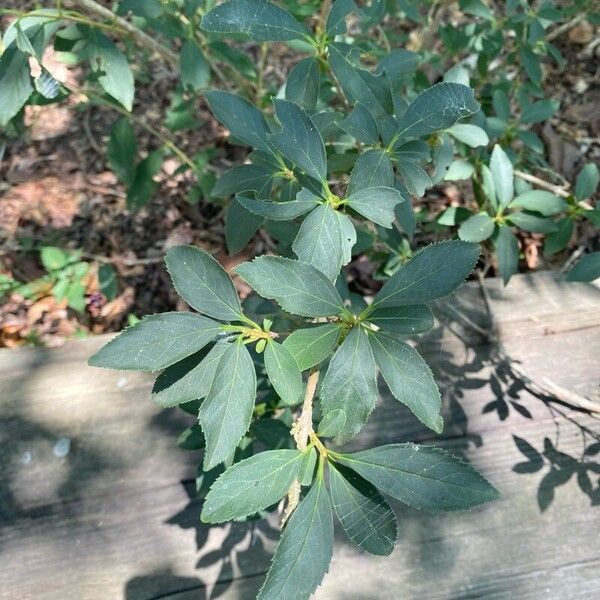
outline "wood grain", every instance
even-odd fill
[[[503,493],[502,501],[468,513],[430,516],[396,504],[400,532],[398,546],[389,559],[359,554],[337,530],[336,551],[329,575],[315,597],[320,600],[503,598],[593,598],[600,588],[600,543],[598,539],[598,455],[584,455],[584,450],[600,437],[600,421],[553,401],[529,393],[510,367],[513,360],[534,380],[546,378],[599,402],[600,364],[600,290],[593,285],[563,283],[553,275],[516,276],[506,289],[497,281],[486,282],[497,333],[511,361],[506,361],[468,321],[485,330],[491,323],[478,284],[467,284],[458,294],[437,304],[437,328],[420,338],[417,346],[433,367],[443,393],[446,428],[443,436],[434,436],[382,388],[382,401],[353,448],[404,440],[431,440],[470,459]],[[175,410],[161,411],[149,401],[150,375],[87,368],[85,360],[107,337],[74,342],[58,350],[23,349],[0,352],[0,599],[67,599],[186,600],[215,597],[246,600],[255,597],[278,536],[274,523],[237,524],[208,528],[199,523],[200,502],[191,498],[198,455],[178,450],[175,437],[193,418]],[[535,461],[547,445],[540,470],[529,473],[514,472],[514,466],[527,461],[514,436],[531,444],[525,451]],[[64,459],[55,455],[55,443],[62,438],[70,439],[70,451]]]

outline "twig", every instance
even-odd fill
[[[514,170],[514,175],[524,180],[534,184],[541,188],[551,192],[558,196],[564,197],[565,198],[570,196],[571,194],[563,187],[552,184],[533,175],[518,170]]]
[[[585,19],[587,15],[584,11],[569,21],[559,26],[549,33],[546,37],[546,41],[550,42],[573,28]]]
[[[169,48],[147,34],[122,17],[118,16],[112,11],[99,4],[93,0],[70,0],[70,3],[78,5],[84,8],[90,12],[102,18],[112,21],[131,35],[139,45],[153,50],[159,54],[174,67],[177,67],[179,60],[177,54]]]
[[[87,253],[82,253],[82,258],[105,264],[116,264],[126,266],[148,265],[161,263],[164,259],[164,256],[130,259],[119,256],[113,257]]]
[[[304,399],[300,416],[294,424],[292,428],[292,434],[296,443],[298,450],[303,451],[307,448],[309,436],[313,431],[312,423],[313,403],[319,377],[319,371],[312,371],[308,377]],[[289,518],[298,505],[300,497],[300,483],[296,478],[287,494],[287,505],[282,518],[282,526],[286,523]]]

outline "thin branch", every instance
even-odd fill
[[[558,196],[564,197],[565,198],[571,195],[565,188],[557,185],[552,184],[533,175],[518,170],[514,170],[514,175],[520,178],[541,188],[551,192]]]
[[[313,403],[319,378],[319,371],[312,371],[308,377],[304,399],[300,416],[294,424],[292,428],[292,434],[296,443],[298,450],[302,451],[306,450],[310,434],[313,433],[312,421],[313,409]],[[285,524],[299,503],[301,486],[299,481],[296,479],[291,486],[287,496],[287,505],[282,518],[282,526]]]
[[[70,0],[70,4],[75,4],[100,17],[106,19],[115,23],[132,36],[139,45],[152,50],[158,53],[174,67],[178,66],[179,59],[177,54],[169,48],[144,32],[125,19],[117,15],[112,11],[99,4],[93,0]]]
[[[546,37],[546,41],[550,42],[560,36],[564,33],[569,31],[584,20],[586,19],[587,13],[583,12],[578,15],[569,21],[559,26],[549,33]]]

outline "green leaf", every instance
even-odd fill
[[[557,112],[560,106],[560,102],[557,100],[551,100],[545,99],[533,103],[526,108],[523,112],[520,119],[521,123],[528,124],[536,123],[547,120]]]
[[[595,252],[593,253],[584,255],[567,274],[566,279],[567,281],[576,282],[590,282],[600,278],[600,252]]]
[[[569,205],[561,198],[556,196],[550,192],[538,190],[531,190],[518,195],[510,204],[508,208],[520,208],[538,212],[545,216],[550,216],[555,215],[567,209]]]
[[[460,225],[458,232],[459,239],[471,242],[481,242],[491,237],[495,228],[495,221],[486,213],[480,213],[470,217]]]
[[[319,132],[306,112],[294,103],[285,100],[275,99],[274,103],[275,113],[282,127],[279,133],[271,134],[269,138],[275,147],[290,161],[318,181],[326,180],[327,170],[327,163],[324,142]]]
[[[381,491],[413,507],[431,512],[465,510],[499,498],[499,493],[489,482],[468,464],[437,448],[408,443],[387,445],[352,454],[336,455],[336,460],[357,472]]]
[[[114,267],[110,264],[103,264],[98,267],[98,282],[101,293],[106,297],[109,302],[115,299],[118,293],[118,282],[117,273]]]
[[[279,501],[287,492],[298,475],[304,454],[297,450],[278,449],[262,452],[239,462],[230,467],[216,480],[206,498],[202,509],[201,520],[206,523],[219,523],[248,516],[265,509]]]
[[[393,551],[397,536],[397,524],[395,515],[381,494],[369,483],[353,471],[338,465],[331,464],[329,469],[330,477],[330,489],[332,505],[339,520],[348,536],[359,548],[376,555],[387,556]]]
[[[451,240],[429,245],[418,252],[389,279],[375,297],[374,301],[368,309],[369,313],[377,307],[409,305],[439,298],[449,295],[463,282],[473,269],[479,256],[480,249],[477,244],[455,240]]]
[[[253,421],[250,429],[251,433],[257,440],[270,449],[292,448],[295,444],[291,436],[289,427],[283,422],[276,418],[270,418],[266,417]]]
[[[321,272],[311,265],[302,262],[274,256],[261,256],[252,261],[241,264],[235,270],[245,281],[263,297],[277,301],[283,309],[291,313],[309,317],[330,316],[340,314],[344,309],[342,299],[332,283]]]
[[[267,197],[270,193],[273,174],[271,170],[261,165],[247,164],[235,166],[224,172],[215,185],[211,192],[211,197],[227,197],[242,192],[255,191],[258,197]]]
[[[134,95],[134,79],[126,58],[112,40],[95,30],[90,29],[89,40],[87,48],[88,57],[91,68],[98,78],[98,82],[106,93],[123,105],[128,111],[132,110]]]
[[[205,443],[204,436],[199,425],[197,424],[184,430],[178,437],[177,442],[178,447],[184,450],[199,450],[205,448]]]
[[[506,122],[510,120],[511,116],[510,100],[507,94],[502,89],[498,89],[493,92],[492,101],[493,107],[497,117]]]
[[[135,177],[136,169],[135,160],[138,150],[134,130],[129,120],[125,116],[116,122],[112,127],[110,137],[107,148],[107,157],[111,167],[119,180],[127,187],[131,186]]]
[[[594,163],[587,163],[578,174],[575,187],[575,197],[580,201],[591,197],[595,193],[600,181],[600,174],[597,165]]]
[[[225,126],[236,139],[267,153],[272,153],[272,149],[268,140],[269,128],[261,112],[249,102],[240,96],[227,92],[214,90],[205,93],[205,97],[215,118]]]
[[[453,126],[458,120],[476,113],[480,108],[479,104],[474,98],[474,93],[472,89],[460,84],[443,82],[435,85],[421,93],[410,105],[404,115],[400,118],[395,138],[401,139],[426,136]]]
[[[314,447],[303,452],[304,456],[298,479],[302,487],[303,486],[310,486],[313,482],[318,453]]]
[[[490,168],[496,196],[498,204],[501,208],[508,206],[512,200],[514,195],[514,179],[512,163],[504,151],[499,145],[495,145],[492,154],[490,162]]]
[[[0,57],[0,126],[5,127],[11,119],[19,113],[33,92],[33,88],[31,80],[28,55],[20,51],[14,46],[9,46]]]
[[[213,33],[227,34],[238,33],[246,35],[256,41],[284,41],[311,38],[309,30],[295,19],[290,13],[274,4],[265,0],[231,0],[215,7],[204,15],[201,22],[201,28],[205,31]]]
[[[527,213],[518,211],[510,213],[507,217],[508,221],[526,231],[536,233],[550,233],[558,231],[556,225],[551,219],[537,216]]]
[[[325,29],[326,33],[333,38],[337,35],[343,35],[347,31],[345,18],[351,13],[358,10],[354,0],[336,0],[331,8],[327,18]]]
[[[319,198],[309,193],[303,195],[301,191],[294,200],[282,202],[259,200],[242,196],[238,196],[237,198],[241,205],[249,211],[255,214],[275,221],[284,220],[292,220],[314,208],[319,205]]]
[[[305,109],[311,111],[315,109],[318,100],[321,84],[321,71],[319,63],[315,57],[309,57],[302,60],[295,65],[290,72],[287,79],[285,89],[285,98]]]
[[[489,138],[484,129],[475,125],[458,123],[447,129],[447,132],[455,138],[471,147],[477,147],[486,146],[489,142]]]
[[[358,102],[350,113],[339,125],[343,130],[360,142],[371,145],[377,144],[379,139],[379,135],[376,121],[368,110]]]
[[[533,83],[537,86],[541,86],[543,73],[542,70],[540,57],[536,54],[528,47],[523,47],[520,53],[521,62],[525,71]]]
[[[166,254],[166,265],[177,293],[192,307],[200,312],[224,321],[239,320],[243,313],[235,287],[229,276],[217,261],[208,253],[198,248],[191,246],[178,246],[168,250]]]
[[[266,579],[256,600],[308,599],[321,582],[328,569],[333,553],[333,520],[329,497],[322,476],[320,476],[290,518],[277,547]]]
[[[572,236],[574,228],[574,224],[572,218],[568,217],[564,217],[556,222],[557,227],[557,231],[546,236],[544,240],[544,254],[549,256],[558,252],[566,248]]]
[[[493,243],[498,261],[499,270],[505,285],[507,284],[513,274],[517,272],[518,267],[519,247],[517,239],[508,226],[502,225],[497,228],[497,232],[493,239]]]
[[[395,218],[394,210],[397,204],[404,201],[404,199],[398,190],[390,187],[374,187],[372,188],[366,188],[354,193],[347,198],[348,205],[361,215],[374,222],[386,228],[392,228],[392,224]]]
[[[353,328],[332,358],[320,389],[319,394],[323,416],[337,410],[343,410],[346,417],[344,425],[335,438],[336,443],[344,443],[354,437],[366,422],[378,399],[377,372],[367,333],[361,326]]]
[[[209,85],[211,75],[210,70],[210,66],[206,60],[202,51],[195,42],[189,39],[184,42],[180,52],[180,61],[181,83],[186,88],[190,88],[195,91],[199,91],[204,89]]]
[[[457,159],[450,164],[443,178],[446,181],[459,181],[471,178],[474,172],[474,168],[472,164],[466,160],[461,159]]]
[[[384,187],[394,187],[394,175],[392,163],[388,153],[381,149],[372,149],[359,156],[351,173],[347,193],[350,196],[364,189],[381,186]]]
[[[345,215],[333,209],[331,205],[326,203],[313,210],[302,224],[292,247],[299,260],[313,266],[323,273],[333,283],[338,277],[341,267],[351,261],[351,251],[356,241],[356,231],[350,219]]]
[[[494,211],[497,211],[498,207],[495,188],[493,177],[491,171],[487,165],[481,165],[481,171],[482,179],[481,183],[482,189],[485,195],[489,201]]]
[[[198,351],[216,337],[219,331],[219,324],[205,317],[191,313],[179,312],[171,312],[146,317],[135,325],[126,329],[100,349],[87,362],[92,366],[123,370],[156,371],[167,367]]]
[[[163,161],[163,152],[161,148],[150,153],[136,166],[134,176],[127,191],[127,204],[129,208],[136,209],[146,205],[151,199],[156,191],[157,185],[153,178],[160,171]]]
[[[238,342],[229,343],[219,362],[210,390],[200,408],[199,421],[206,439],[206,449],[203,468],[206,472],[231,457],[237,445],[249,428],[256,396],[256,375],[253,362],[246,346]]]
[[[410,335],[424,332],[432,328],[434,324],[434,316],[426,304],[392,307],[378,308],[369,314],[368,321],[374,325],[387,332],[403,335]]]
[[[41,248],[40,259],[45,269],[49,271],[55,271],[63,268],[72,262],[71,255],[59,248],[51,246],[45,246]]]
[[[344,426],[346,419],[346,413],[341,409],[339,410],[335,410],[327,414],[321,421],[318,427],[317,435],[320,437],[327,437],[332,438],[336,436]]]
[[[298,364],[294,357],[285,347],[278,343],[272,340],[267,343],[264,356],[264,361],[267,374],[276,392],[285,405],[291,406],[297,404],[301,399],[303,388],[302,378]]]
[[[220,361],[229,344],[224,341],[219,341],[212,347],[208,353],[204,351],[196,354],[168,367],[157,377],[152,390],[152,400],[158,405],[164,408],[169,408],[203,398],[209,393]]]
[[[378,117],[391,112],[392,104],[390,90],[386,78],[381,75],[377,76],[362,68],[355,66],[350,60],[347,45],[331,42],[328,46],[329,52],[329,63],[336,78],[342,87],[346,97],[365,106],[373,116]]]
[[[384,378],[393,396],[408,407],[422,423],[437,433],[441,433],[443,429],[443,420],[440,414],[441,406],[441,396],[430,369],[417,351],[407,344],[382,331],[370,336],[371,345],[376,363]]]
[[[524,130],[518,130],[516,133],[517,137],[529,148],[533,151],[539,154],[544,154],[545,152],[544,144],[537,135],[530,131]]]
[[[249,210],[240,202],[238,196],[229,203],[226,216],[225,227],[225,235],[228,250],[230,254],[235,254],[243,250],[264,222],[264,218],[258,216]]]
[[[290,334],[283,343],[283,345],[295,359],[301,372],[319,364],[329,356],[339,339],[341,332],[339,325],[331,323],[309,328],[299,329]]]
[[[410,194],[421,198],[424,194],[426,189],[432,186],[431,180],[428,174],[424,171],[420,165],[413,161],[407,160],[396,161],[397,168],[401,179]]]

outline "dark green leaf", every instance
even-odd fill
[[[351,174],[347,192],[347,195],[350,196],[364,189],[381,186],[386,187],[394,187],[394,175],[392,163],[389,154],[381,149],[372,149],[360,155],[357,160]]]
[[[286,99],[295,103],[307,110],[311,111],[315,109],[318,100],[321,83],[321,71],[319,63],[315,57],[310,57],[302,60],[294,66],[290,72],[286,82],[285,93]]]
[[[109,264],[103,264],[98,267],[98,282],[101,293],[110,301],[114,300],[118,292],[118,284],[117,273],[114,267]]]
[[[331,465],[329,470],[330,476],[330,488],[332,505],[338,518],[349,537],[358,547],[372,554],[386,556],[392,552],[396,543],[397,531],[396,517],[387,503],[377,489],[353,471],[340,466]]]
[[[375,309],[368,317],[369,322],[377,326],[382,330],[396,334],[405,335],[410,335],[423,332],[432,328],[434,324],[434,320],[433,315],[427,305],[422,304],[420,305],[412,305],[393,307]]]
[[[201,518],[204,523],[219,523],[248,516],[265,509],[279,501],[287,492],[298,474],[304,454],[297,450],[280,449],[262,452],[239,462],[230,467],[216,480],[207,496],[202,511]]]
[[[419,95],[411,104],[399,121],[396,139],[425,136],[448,128],[455,124],[458,120],[476,113],[480,108],[479,104],[474,98],[474,93],[472,89],[461,84],[442,82],[433,86]]]
[[[348,205],[361,215],[374,222],[384,227],[391,228],[395,217],[395,208],[397,204],[405,200],[397,189],[389,187],[374,187],[372,188],[365,188],[351,195],[347,199]]]
[[[336,443],[344,443],[354,437],[366,422],[378,399],[377,374],[375,363],[366,331],[362,327],[358,326],[352,329],[331,360],[319,392],[323,417],[336,410],[344,411],[346,418],[344,425],[336,436]]]
[[[5,127],[12,118],[19,113],[33,92],[33,88],[31,80],[28,55],[20,51],[14,46],[9,46],[0,57],[0,126]]]
[[[271,153],[271,146],[268,141],[269,128],[262,114],[258,109],[243,98],[232,93],[214,90],[205,93],[205,97],[213,114],[231,133],[237,139],[264,152]]]
[[[97,74],[99,83],[106,93],[123,105],[128,111],[132,110],[134,94],[134,79],[126,58],[112,40],[95,30],[90,35],[87,49],[91,70]]]
[[[357,7],[354,0],[336,0],[331,8],[327,18],[325,30],[329,36],[334,37],[337,35],[343,35],[347,31],[345,19],[351,13],[357,10]]]
[[[356,471],[381,491],[411,506],[431,512],[465,510],[499,498],[499,493],[492,485],[468,464],[437,448],[408,443],[387,445],[352,454],[338,455],[336,460]]]
[[[205,448],[205,442],[201,427],[197,424],[183,431],[179,436],[177,442],[178,447],[184,450],[199,450]]]
[[[560,102],[556,100],[551,100],[545,99],[533,103],[524,110],[521,116],[520,121],[525,124],[531,124],[547,120],[556,113],[560,106]]]
[[[556,222],[557,227],[557,231],[546,236],[544,242],[544,254],[551,255],[556,253],[566,248],[572,236],[574,228],[574,224],[572,218],[568,217],[564,217]]]
[[[351,251],[356,241],[356,231],[350,219],[345,215],[333,209],[329,203],[324,203],[309,214],[302,224],[292,247],[299,260],[313,266],[323,273],[333,283],[338,277],[341,267],[351,261]]]
[[[370,111],[373,116],[381,116],[392,111],[392,104],[390,90],[386,78],[382,76],[377,76],[362,68],[356,66],[349,60],[348,47],[343,44],[331,43],[329,47],[329,61],[333,72],[342,87],[346,97],[362,104]]]
[[[215,338],[219,331],[219,324],[207,318],[192,313],[178,312],[171,312],[146,317],[134,326],[128,328],[101,348],[87,362],[92,366],[123,370],[156,371],[167,367],[198,351]]]
[[[477,261],[480,249],[477,244],[455,240],[452,240],[429,245],[418,252],[390,278],[376,296],[368,312],[378,307],[409,305],[435,299],[446,296],[452,292],[463,282],[473,269]]]
[[[112,169],[122,183],[127,187],[131,186],[134,179],[136,170],[135,159],[137,155],[137,145],[133,128],[130,122],[127,118],[123,117],[116,122],[111,129],[111,133],[107,148],[107,157]]]
[[[282,202],[259,200],[242,196],[237,197],[238,201],[248,210],[253,213],[272,220],[292,220],[314,208],[319,204],[319,198],[304,189],[304,194],[301,192],[297,195],[295,200]]]
[[[580,201],[591,197],[595,192],[600,181],[600,174],[597,165],[594,163],[587,163],[578,174],[575,187],[575,197]]]
[[[272,143],[286,158],[309,175],[319,181],[325,180],[327,173],[327,163],[324,143],[319,132],[306,112],[294,103],[284,100],[274,100],[275,114],[282,127],[280,132],[269,136]]]
[[[593,253],[584,255],[567,274],[566,279],[567,281],[576,282],[590,282],[600,278],[600,252],[595,252]]]
[[[181,81],[184,87],[189,87],[195,91],[203,90],[210,84],[210,66],[206,60],[202,51],[197,44],[190,40],[186,40],[183,45],[180,52],[180,63]]]
[[[486,146],[489,142],[489,137],[483,128],[470,124],[457,123],[448,129],[447,130],[453,137],[473,148],[482,146]]]
[[[341,332],[340,327],[336,324],[331,323],[317,326],[311,328],[299,329],[290,334],[282,344],[291,354],[295,359],[301,371],[306,370],[322,362],[329,356],[339,339]]]
[[[520,208],[538,212],[545,216],[550,216],[558,214],[568,208],[568,204],[563,199],[556,196],[550,192],[538,190],[531,190],[518,195],[509,205],[510,208]]]
[[[510,101],[507,94],[502,90],[498,89],[493,92],[492,101],[494,110],[497,116],[502,120],[507,122],[511,116],[511,112]]]
[[[290,518],[277,547],[266,579],[256,600],[281,600],[285,598],[297,600],[309,598],[321,582],[328,569],[333,552],[333,521],[329,497],[322,477],[318,477],[316,482]]]
[[[426,189],[432,186],[431,180],[427,173],[415,162],[408,160],[401,160],[396,163],[399,174],[402,181],[406,187],[409,193],[417,197],[422,197],[424,194]]]
[[[495,227],[495,221],[486,213],[480,213],[470,217],[462,223],[458,231],[458,235],[460,239],[470,242],[481,242],[488,239],[493,234]]]
[[[302,486],[310,486],[313,482],[318,453],[314,447],[304,452],[304,457],[298,478],[299,481]]]
[[[513,166],[510,160],[504,151],[499,145],[495,145],[492,154],[490,162],[490,168],[495,191],[496,198],[499,206],[503,208],[509,205],[513,198],[514,192]]]
[[[368,110],[358,102],[350,113],[340,124],[340,128],[360,142],[371,145],[377,144],[379,137],[376,121]]]
[[[294,357],[285,347],[278,343],[272,340],[267,343],[264,355],[264,362],[268,377],[276,392],[285,405],[293,405],[298,403],[301,399],[303,388],[302,378],[298,364]]]
[[[441,433],[443,429],[443,420],[440,414],[441,404],[441,396],[430,369],[417,351],[407,344],[382,331],[370,336],[370,340],[375,360],[393,396],[408,407],[425,425],[437,433]]]
[[[312,266],[302,262],[273,256],[261,256],[250,262],[243,263],[236,268],[237,273],[245,280],[263,297],[276,300],[283,309],[291,313],[309,317],[327,316],[338,315],[344,310],[342,299],[333,285],[322,273]]]
[[[321,421],[318,427],[317,435],[320,437],[327,437],[334,438],[343,428],[346,421],[346,412],[340,409],[328,413]]]
[[[200,312],[224,321],[239,320],[242,313],[240,302],[234,285],[230,278],[218,262],[208,253],[198,248],[191,246],[178,246],[168,250],[166,256],[166,265],[177,293],[191,306]]]
[[[507,284],[513,274],[517,272],[518,267],[519,247],[517,239],[508,226],[502,225],[497,228],[497,232],[493,240],[494,247],[497,255],[499,270],[505,285]]]
[[[152,398],[155,403],[164,408],[172,407],[203,398],[209,393],[219,363],[225,351],[230,346],[226,341],[220,341],[212,347],[208,353],[199,353],[169,367],[159,375],[154,384],[152,391]]]
[[[274,4],[265,0],[231,0],[215,7],[204,15],[201,22],[201,28],[205,31],[213,33],[239,33],[244,34],[256,41],[285,41],[310,37],[310,33],[306,27],[297,21],[288,12]]]
[[[242,192],[255,191],[258,197],[268,197],[270,192],[273,175],[272,171],[261,165],[246,164],[236,166],[226,171],[219,179],[211,192],[211,197],[227,197]]]
[[[264,219],[250,211],[240,202],[238,197],[232,199],[228,207],[225,224],[225,234],[228,251],[231,255],[239,252],[244,249],[263,223]]]
[[[204,460],[204,470],[209,470],[232,456],[237,445],[248,429],[253,411],[256,394],[256,375],[253,362],[246,346],[237,341],[228,345],[218,364],[211,388],[200,408],[199,421],[206,439],[206,450]]]
[[[135,209],[139,208],[147,204],[156,192],[157,185],[153,178],[161,169],[163,161],[163,152],[161,148],[148,154],[136,167],[133,179],[127,191],[127,201],[128,207]]]
[[[509,214],[507,218],[511,223],[526,231],[537,233],[549,233],[556,232],[557,230],[556,224],[549,218],[540,217],[524,212],[517,211]]]

